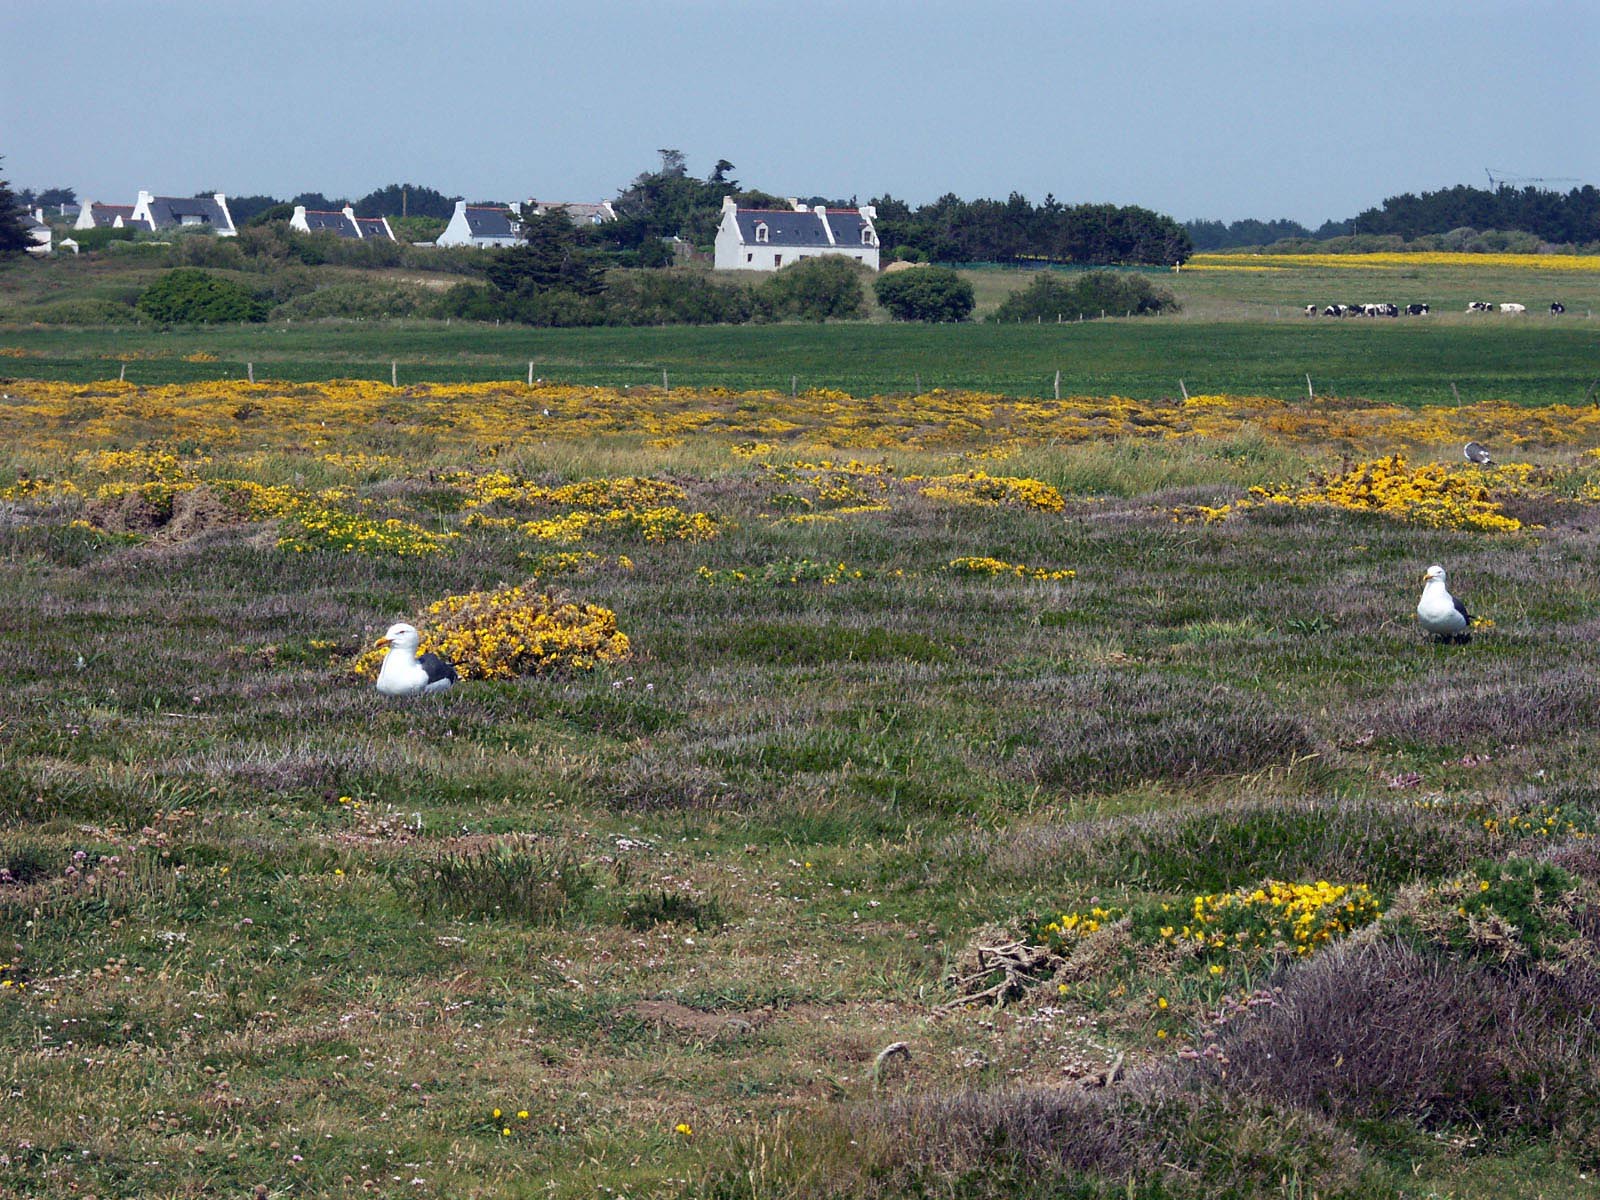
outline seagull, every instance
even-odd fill
[[[1446,586],[1446,572],[1442,566],[1435,564],[1426,569],[1425,586],[1417,608],[1418,619],[1424,631],[1436,640],[1453,644],[1466,644],[1470,642],[1472,617],[1460,601],[1451,595]]]
[[[1493,460],[1487,447],[1476,441],[1469,441],[1463,448],[1463,455],[1466,460],[1479,465],[1488,466],[1493,465]]]
[[[390,647],[383,661],[376,683],[376,690],[383,695],[407,696],[438,692],[449,688],[459,679],[455,667],[434,653],[417,654],[420,638],[418,631],[410,624],[398,623],[391,626],[385,635],[375,644]]]

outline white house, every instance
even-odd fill
[[[855,209],[812,207],[791,200],[792,210],[740,209],[731,197],[725,197],[715,244],[714,265],[717,270],[774,271],[801,258],[832,254],[845,256],[879,270],[880,261],[879,239],[874,225],[875,209],[870,205]]]
[[[119,217],[131,219],[134,209],[133,205],[111,205],[92,202],[81,206],[73,229],[84,230],[100,227],[114,227]]]
[[[53,229],[45,222],[43,209],[36,209],[31,213],[26,214],[23,219],[23,224],[34,244],[27,247],[28,253],[41,257],[52,253]]]
[[[367,218],[358,217],[348,203],[341,211],[308,210],[304,205],[297,205],[289,222],[291,228],[305,233],[331,232],[344,239],[397,241],[385,217]]]
[[[468,245],[483,248],[510,246],[517,244],[521,237],[519,214],[514,210],[499,206],[470,206],[463,200],[459,200],[447,226],[434,243],[440,246],[459,246]]]
[[[218,236],[235,236],[237,232],[227,206],[225,195],[219,192],[209,197],[157,197],[146,191],[140,190],[129,224],[142,224],[153,230],[209,227]]]

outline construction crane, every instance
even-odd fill
[[[1494,191],[1500,186],[1511,184],[1538,184],[1577,183],[1581,181],[1572,177],[1527,177],[1503,171],[1497,173],[1494,169],[1486,167],[1485,172],[1488,178],[1489,190]]]

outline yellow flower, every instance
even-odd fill
[[[674,1132],[686,1138],[691,1138],[693,1135],[692,1127],[687,1123],[681,1122],[674,1126]]]

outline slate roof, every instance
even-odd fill
[[[343,212],[317,211],[308,209],[304,214],[307,226],[311,232],[328,231],[334,232],[340,237],[354,239],[361,235],[347,220]]]
[[[829,246],[829,239],[821,221],[815,213],[781,210],[737,209],[736,217],[741,239],[746,244],[757,244],[756,226],[763,223],[768,227],[768,236],[762,244],[794,247]]]
[[[197,223],[203,223],[218,229],[231,229],[232,225],[221,206],[212,197],[152,197],[149,203],[149,213],[155,227],[159,229]]]
[[[478,238],[515,238],[516,231],[512,224],[510,213],[508,209],[497,207],[479,207],[467,206],[464,211],[471,236]]]
[[[395,240],[383,218],[365,218],[357,217],[355,220],[362,237],[368,239],[376,238],[384,240]]]
[[[857,209],[829,209],[826,214],[836,242],[840,248],[873,246],[877,244],[875,239],[865,243],[862,239],[863,230],[871,228],[871,224]]]
[[[135,205],[113,205],[97,203],[91,203],[89,207],[91,218],[96,228],[112,226],[118,216],[122,216],[126,221],[132,216]]]

